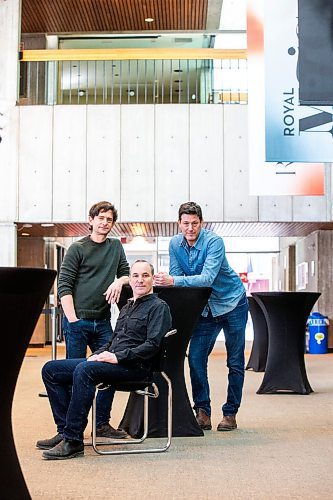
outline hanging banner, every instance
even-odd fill
[[[313,111],[312,107],[299,106],[298,101],[297,60],[298,43],[297,38],[297,0],[248,0],[248,63],[249,159],[250,195],[324,195],[324,168],[323,161],[332,161],[322,156],[317,146],[307,144],[309,132],[313,127],[313,120],[318,123],[318,111]],[[313,154],[316,148],[317,155]]]
[[[305,106],[299,104],[298,59],[299,55],[298,20],[298,0],[265,0],[264,27],[266,102],[266,161],[313,162],[333,162],[333,143],[332,130],[333,120],[333,106]]]
[[[299,100],[301,104],[308,105],[333,106],[333,67],[332,63],[333,57],[332,31],[333,17],[333,0],[298,0],[298,29],[299,45],[298,68],[299,90]]]

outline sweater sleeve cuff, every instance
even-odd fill
[[[58,291],[58,294],[61,299],[64,296],[69,295],[73,295],[71,289],[63,289],[60,291]]]

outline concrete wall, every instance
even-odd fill
[[[16,119],[12,121],[13,127],[11,141],[15,141],[16,148],[11,149],[15,156],[1,172],[0,184],[4,187],[0,207],[0,222],[27,221],[85,221],[88,207],[97,199],[111,199],[119,209],[120,221],[174,221],[178,205],[185,200],[193,199],[204,207],[206,221],[322,221],[331,220],[331,184],[330,169],[327,165],[327,195],[317,197],[260,197],[248,195],[247,105],[183,105],[73,106],[23,106],[15,109]]]

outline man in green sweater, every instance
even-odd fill
[[[123,285],[129,283],[129,266],[121,242],[117,239],[107,237],[117,219],[117,211],[111,203],[103,201],[93,205],[89,212],[89,221],[91,234],[73,243],[67,251],[60,270],[58,282],[58,292],[64,313],[63,324],[63,329],[66,345],[66,359],[86,358],[88,346],[93,353],[110,340],[112,333],[110,321],[110,304],[118,302]],[[97,401],[97,433],[99,437],[121,438],[127,436],[124,431],[114,429],[109,423],[111,406],[114,394],[113,390],[101,391]]]

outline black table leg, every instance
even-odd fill
[[[13,436],[11,414],[13,397],[18,376],[24,356],[45,301],[56,275],[56,271],[41,269],[15,268],[0,268],[0,287],[1,337],[2,347],[4,355],[0,364],[0,392],[1,396],[0,413],[0,441],[1,445],[0,464],[2,479],[0,486],[0,499],[23,500],[31,498],[24,479],[18,459]],[[26,418],[29,418],[28,409]]]
[[[252,319],[254,337],[250,357],[245,370],[251,369],[256,372],[264,372],[266,367],[268,347],[268,334],[267,323],[263,311],[255,299],[252,296],[248,297],[250,314]]]
[[[177,328],[177,333],[172,340],[172,354],[165,367],[166,374],[170,377],[173,388],[173,436],[202,436],[203,432],[197,424],[189,399],[184,378],[184,363],[186,351],[193,329],[211,293],[211,288],[191,287],[154,287],[154,291],[170,306],[173,323],[173,328]],[[167,423],[166,419],[167,411],[167,394],[165,382],[159,374],[157,381],[160,391],[160,396],[155,400],[149,400],[149,437],[162,437],[166,436]],[[119,426],[127,431],[131,435],[137,437],[142,435],[143,425],[143,398],[131,392],[123,418]],[[125,303],[125,299],[131,296],[131,289],[124,286],[120,303],[120,307]]]
[[[256,393],[263,394],[281,392],[292,392],[300,394],[308,394],[313,392],[307,377],[304,359],[304,345],[306,322],[313,306],[319,297],[321,293],[303,292],[255,292],[253,296],[263,310],[268,326],[268,354],[265,374],[261,386]]]

